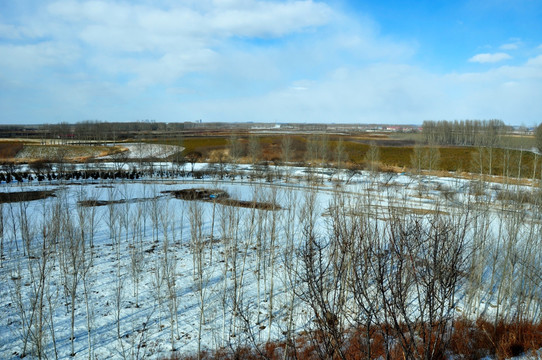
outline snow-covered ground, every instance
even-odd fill
[[[127,158],[132,159],[154,158],[159,159],[164,159],[174,154],[183,150],[183,148],[178,146],[172,145],[159,144],[139,143],[121,143],[120,146],[127,149],[126,152]],[[104,159],[114,158],[114,156],[110,155],[99,158]]]
[[[180,178],[142,178],[135,181],[82,181],[21,185],[1,184],[1,192],[54,190],[56,197],[22,203],[2,204],[2,258],[0,268],[0,359],[16,359],[24,352],[35,355],[42,345],[47,358],[69,358],[72,352],[71,323],[73,310],[73,351],[76,358],[159,358],[171,355],[173,349],[183,354],[240,344],[282,339],[291,325],[294,332],[306,329],[312,320],[310,309],[292,290],[301,285],[296,278],[302,238],[303,209],[307,207],[311,194],[315,194],[314,222],[318,236],[325,237],[330,233],[329,219],[334,198],[340,194],[352,199],[365,198],[383,216],[392,208],[422,218],[437,211],[452,215],[468,209],[486,211],[485,216],[476,217],[490,233],[486,239],[502,239],[496,236],[509,231],[507,217],[518,216],[520,223],[511,251],[518,260],[530,259],[540,273],[541,253],[526,254],[527,246],[540,249],[540,224],[540,213],[527,204],[515,208],[496,200],[505,185],[494,183],[474,193],[475,181],[404,174],[335,173],[322,169],[310,174],[318,185],[306,183],[308,172],[302,168],[281,168],[274,171],[289,172],[288,180],[265,181],[244,179],[229,180]],[[494,316],[496,309],[512,312],[515,287],[506,287],[508,298],[496,290],[500,279],[515,282],[523,269],[518,262],[509,265],[507,273],[491,272],[491,265],[511,260],[499,258],[498,247],[489,246],[481,268],[479,288],[466,295],[466,289],[457,300],[455,313],[469,317]],[[223,189],[234,199],[276,203],[281,209],[273,211],[225,206],[209,201],[187,201],[174,198],[169,191],[190,188]],[[529,283],[533,294],[528,312],[536,318],[541,316],[542,287],[533,279]],[[81,206],[79,202],[88,200],[109,202],[104,206]],[[141,150],[136,144],[130,151],[147,151],[144,156],[157,156],[154,150]],[[509,189],[527,191],[531,188],[510,185]],[[205,168],[208,164],[196,164],[196,170]],[[249,165],[237,169],[251,170]]]
[[[62,158],[66,159],[81,158],[93,158],[102,160],[113,159],[129,159],[133,160],[150,158],[159,159],[165,159],[174,154],[183,150],[183,147],[173,145],[142,143],[112,143],[108,146],[118,146],[123,148],[123,152],[112,155],[103,155],[105,146],[77,146],[55,145],[33,145],[25,146],[16,156],[17,159],[46,159],[48,160]]]

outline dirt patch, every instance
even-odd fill
[[[161,192],[171,194],[176,198],[186,200],[204,200],[225,199],[229,198],[229,194],[226,191],[218,189],[191,188],[193,189],[174,190]]]
[[[227,206],[233,206],[247,208],[251,208],[263,210],[281,210],[280,205],[269,202],[247,201],[243,200],[231,199],[229,194],[226,191],[218,189],[208,189],[194,188],[192,189],[188,189],[167,191],[161,192],[164,193],[172,194],[175,198],[192,201],[197,200],[216,203]]]
[[[248,201],[229,199],[220,199],[216,201],[223,205],[230,206],[234,206],[246,208],[251,208],[263,210],[280,210],[282,209],[279,204],[275,204],[268,202],[264,202]]]
[[[86,207],[103,206],[120,204],[141,202],[153,200],[158,198],[135,198],[131,199],[108,200],[106,200],[88,199],[79,201],[78,204],[80,206]]]
[[[96,200],[82,200],[84,201],[79,201],[78,204],[79,206],[88,207],[101,206],[105,206],[109,204],[118,204],[127,202],[124,200],[113,201],[97,200]]]
[[[434,215],[438,214],[443,215],[449,215],[448,212],[436,209],[415,208],[411,207],[403,207],[393,206],[387,207],[379,205],[375,205],[372,210],[359,212],[352,210],[347,211],[346,215],[354,217],[363,216],[368,216],[376,218],[383,221],[389,221],[393,219],[395,214],[408,215]],[[335,207],[329,207],[321,216],[326,217],[332,216],[335,212],[340,211]]]
[[[55,197],[54,191],[50,190],[40,190],[38,191],[30,191],[8,192],[0,192],[0,203],[5,203],[22,202],[38,200],[43,199],[50,197]]]

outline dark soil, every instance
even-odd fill
[[[176,198],[186,200],[204,200],[225,199],[229,198],[229,194],[225,191],[217,189],[202,189],[192,188],[194,189],[189,189],[165,191],[161,193],[167,193],[171,194]]]
[[[43,199],[50,197],[55,197],[54,191],[50,190],[40,190],[38,191],[30,191],[8,192],[0,192],[0,203],[6,203],[21,202],[38,200]]]
[[[108,200],[103,200],[91,199],[79,201],[77,205],[85,207],[102,206],[113,205],[119,204],[132,203],[154,200],[156,198],[132,198],[134,199],[130,199]]]
[[[229,206],[234,206],[246,208],[251,208],[265,210],[278,210],[282,209],[279,205],[268,202],[247,201],[234,199],[231,199],[229,195],[226,191],[218,189],[200,189],[195,188],[189,189],[166,191],[162,192],[172,194],[175,198],[185,200],[198,200],[210,202],[215,202],[222,205]]]
[[[78,205],[85,207],[101,206],[105,206],[112,203],[124,203],[126,202],[125,200],[113,201],[115,202],[111,201],[111,202],[103,200],[84,200],[78,202]]]
[[[234,206],[246,208],[253,208],[263,210],[281,210],[280,205],[267,202],[246,201],[230,199],[220,199],[216,201],[223,205],[230,206]]]

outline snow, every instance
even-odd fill
[[[39,289],[36,276],[43,248],[43,234],[53,231],[53,224],[59,219],[79,234],[83,228],[86,242],[93,238],[94,247],[87,246],[85,255],[88,268],[85,279],[78,278],[75,307],[74,348],[77,358],[160,358],[172,355],[172,347],[181,354],[197,352],[199,343],[202,350],[226,347],[233,342],[264,342],[270,339],[282,339],[288,324],[288,309],[292,300],[292,266],[296,266],[296,250],[299,246],[300,222],[296,209],[302,208],[310,190],[317,193],[317,233],[324,237],[329,230],[325,215],[335,193],[341,192],[353,197],[370,196],[373,205],[385,209],[396,206],[414,210],[440,210],[453,213],[475,197],[469,193],[472,180],[423,176],[360,173],[353,176],[316,170],[315,176],[321,179],[317,186],[306,184],[307,170],[302,168],[276,168],[290,173],[290,179],[268,183],[263,180],[236,179],[230,180],[179,178],[144,178],[134,181],[115,181],[51,183],[1,184],[2,191],[38,190],[51,189],[56,190],[56,197],[27,203],[11,203],[2,205],[4,255],[0,269],[0,359],[18,359],[23,348],[25,330],[32,312],[32,299]],[[71,358],[70,323],[71,303],[65,293],[63,267],[70,265],[59,256],[60,245],[47,242],[47,249],[52,251],[45,288],[44,323],[48,326],[43,344],[48,357]],[[224,189],[232,198],[243,200],[276,201],[283,209],[275,212],[218,205],[211,202],[177,200],[164,191],[199,187]],[[478,306],[468,306],[459,300],[457,308],[473,311],[469,316],[493,315],[496,300],[495,294],[481,292]],[[310,311],[299,299],[294,298],[294,331],[304,330],[311,321]],[[495,202],[488,219],[492,231],[496,231],[502,215]],[[98,207],[81,207],[78,202],[87,199],[118,202]],[[250,321],[253,339],[246,333],[242,317],[234,314],[236,305]],[[174,285],[168,289],[166,276],[156,276],[173,270]],[[501,185],[485,190],[484,195],[493,200]],[[28,236],[24,235],[23,213],[27,214]],[[250,173],[250,165],[239,165],[236,169]],[[142,154],[156,156],[155,149],[147,148]],[[194,226],[196,216],[201,216],[201,230]],[[444,191],[453,191],[454,199],[446,200]],[[30,355],[34,349],[30,338],[26,350]],[[260,251],[266,252],[268,261],[259,260]],[[204,170],[208,164],[196,164],[196,170]],[[197,250],[201,250],[201,264],[198,268]],[[30,239],[29,249],[25,248],[24,237]],[[486,267],[483,280],[488,282],[489,273]],[[199,231],[201,235],[199,243],[193,240]],[[53,345],[51,327],[54,331],[56,350]],[[237,261],[237,270],[233,270],[232,261]],[[203,305],[203,322],[199,323]]]
[[[150,158],[165,159],[170,156],[174,154],[183,150],[184,148],[178,146],[172,145],[159,144],[139,143],[121,143],[119,145],[126,149],[128,158],[133,159]],[[100,158],[105,159],[114,158],[114,156],[109,155]]]

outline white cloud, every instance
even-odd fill
[[[482,72],[465,73],[435,74],[414,66],[386,64],[378,64],[355,68],[349,67],[337,68],[318,81],[300,81],[288,84],[282,88],[260,95],[185,103],[181,108],[184,113],[194,118],[202,118],[208,121],[278,121],[315,122],[420,123],[425,119],[484,119],[497,118],[511,124],[539,122],[542,117],[542,108],[539,104],[539,95],[542,91],[542,56],[531,59],[520,66],[503,66]]]
[[[528,60],[527,62],[527,66],[532,67],[536,67],[541,69],[538,70],[542,70],[542,55],[539,55],[535,57]],[[542,72],[538,72],[538,77],[540,77],[542,76]]]
[[[79,58],[79,54],[77,48],[68,44],[63,44],[55,42],[41,42],[37,43],[19,45],[5,44],[0,44],[0,53],[5,55],[0,57],[0,66],[15,72],[26,72],[30,70],[35,71],[41,71],[43,67],[68,66]]]
[[[467,73],[437,74],[409,64],[418,47],[415,41],[406,42],[384,37],[373,19],[339,13],[324,3],[312,1],[205,0],[163,1],[157,5],[152,1],[77,1],[63,0],[46,5],[24,19],[0,25],[0,35],[9,40],[0,44],[1,107],[6,110],[0,120],[17,117],[41,122],[76,121],[90,118],[117,121],[151,118],[163,121],[180,121],[200,119],[211,121],[274,121],[419,123],[425,119],[499,118],[507,121],[529,122],[542,118],[542,109],[536,96],[542,92],[542,55],[529,59],[519,66],[499,66],[486,71]],[[505,52],[473,55],[471,62],[494,63],[512,58]],[[515,38],[502,46],[512,50]]]
[[[517,50],[519,48],[519,44],[517,43],[507,43],[509,44],[504,44],[500,46],[500,49],[505,50]]]
[[[322,26],[336,21],[336,14],[328,5],[310,0],[298,1],[222,0],[210,0],[170,2],[170,6],[148,2],[133,3],[121,2],[60,0],[45,6],[45,10],[35,17],[34,26],[41,27],[51,41],[78,47],[87,55],[83,60],[89,71],[108,76],[128,74],[137,77],[130,83],[139,86],[158,84],[170,84],[188,73],[224,69],[226,64],[234,62],[234,68],[243,67],[239,59],[252,61],[256,47],[249,49],[236,49],[232,44],[241,39],[249,43],[260,39],[280,39],[291,34],[302,33],[309,34]],[[14,33],[14,28],[0,28],[4,32]],[[264,64],[269,63],[260,55],[256,54]],[[231,60],[234,54],[239,58]]]
[[[324,25],[330,21],[332,17],[332,11],[327,5],[310,1],[298,1],[283,3],[247,1],[243,1],[240,6],[233,6],[218,12],[211,13],[205,17],[209,24],[210,28],[224,35],[236,36],[259,37],[279,37],[294,32],[311,27]]]
[[[188,37],[197,37],[205,39],[216,37],[220,38],[237,36],[246,37],[279,37],[313,27],[324,25],[332,19],[333,11],[326,4],[309,1],[291,1],[284,3],[273,1],[262,1],[254,0],[213,2],[213,6],[208,6],[211,2],[207,0],[202,0],[199,6],[187,6],[181,4],[165,9],[155,6],[134,5],[127,3],[112,3],[101,1],[76,2],[72,1],[59,1],[47,7],[50,13],[67,22],[76,23],[83,25],[84,40],[100,45],[101,40],[112,41],[123,50],[123,42],[131,43],[136,42],[144,48],[154,48],[155,41],[163,43],[160,38],[179,40]],[[112,39],[107,39],[107,34],[112,35]]]
[[[522,43],[521,39],[517,38],[512,38],[508,43],[502,44],[499,48],[502,50],[511,51],[519,49],[522,45]]]
[[[512,58],[509,54],[505,53],[484,53],[482,54],[478,54],[474,56],[469,59],[469,62],[488,63],[494,63],[510,59]]]

